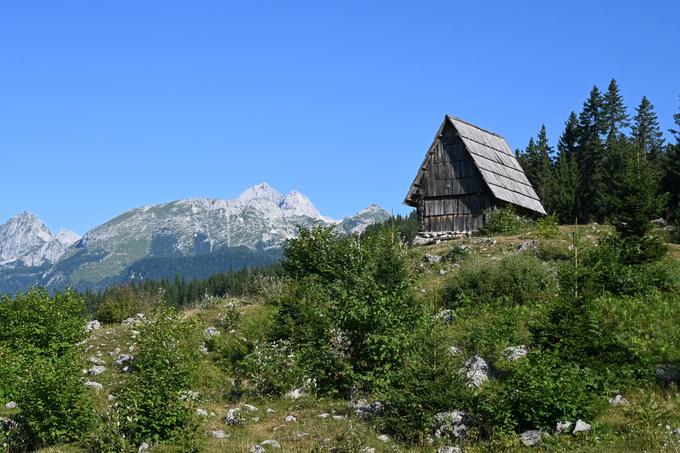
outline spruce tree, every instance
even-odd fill
[[[663,179],[663,189],[670,194],[669,203],[668,207],[672,218],[677,221],[680,220],[680,129],[680,112],[674,115],[675,127],[669,131],[675,136],[675,144],[669,145],[665,162],[665,171]]]
[[[664,248],[659,241],[647,236],[652,226],[650,221],[661,213],[667,201],[667,194],[660,195],[660,180],[657,170],[649,160],[638,157],[642,152],[639,144],[626,139],[617,141],[612,150],[614,156],[615,168],[611,176],[612,190],[608,195],[610,202],[610,213],[611,219],[620,239],[619,247],[622,252],[623,259],[629,263],[642,262],[657,259],[663,252]]]
[[[629,127],[629,116],[626,112],[626,108],[618,87],[616,80],[612,79],[609,84],[608,89],[603,98],[602,114],[604,125],[604,131],[607,137],[607,142],[616,138],[620,138],[623,134],[622,129]]]
[[[552,148],[549,145],[545,126],[543,124],[536,140],[532,137],[523,153],[518,153],[518,160],[524,171],[527,178],[534,188],[542,203],[548,212],[554,211],[554,205],[553,201],[554,195],[554,177],[551,159]]]
[[[658,165],[663,151],[664,141],[657,117],[652,103],[647,98],[643,96],[640,104],[636,109],[636,114],[633,119],[632,132],[633,141],[646,156],[653,162]]]
[[[542,125],[537,137],[534,158],[535,183],[532,181],[536,191],[543,204],[546,211],[551,213],[555,212],[555,197],[554,174],[551,157],[552,152],[552,148],[549,144],[545,125]]]
[[[560,223],[576,223],[578,219],[578,209],[579,175],[575,157],[578,145],[579,130],[578,129],[578,118],[573,110],[565,124],[565,128],[559,140],[557,147],[558,155],[555,167],[554,201],[555,205],[555,211],[558,217]]]
[[[579,129],[578,146],[576,155],[581,185],[579,196],[579,211],[585,220],[594,220],[601,222],[605,220],[607,208],[607,192],[608,188],[606,170],[606,154],[602,138],[605,131],[605,122],[603,116],[604,100],[597,86],[594,86],[579,115]]]

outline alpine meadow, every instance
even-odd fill
[[[3,181],[0,232],[0,452],[128,453],[203,452],[427,453],[538,452],[680,452],[680,114],[678,6],[659,2],[582,2],[524,5],[487,1],[475,5],[397,2],[326,4],[302,0],[285,4],[122,2],[97,5],[79,1],[62,5],[10,5],[0,8],[0,51],[8,64],[0,79],[0,150]]]

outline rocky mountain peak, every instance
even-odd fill
[[[283,198],[282,194],[275,189],[267,183],[263,181],[263,183],[253,186],[243,191],[239,197],[240,200],[265,199],[270,201],[278,205],[282,202]]]
[[[286,217],[304,216],[316,219],[320,217],[320,214],[318,210],[312,203],[309,198],[300,192],[294,190],[284,196],[279,206],[283,211]]]
[[[45,261],[54,262],[63,254],[68,246],[59,241],[35,214],[25,211],[12,217],[4,224],[0,225],[0,263],[4,264],[16,261],[28,266],[41,266]]]

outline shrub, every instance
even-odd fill
[[[383,413],[373,420],[380,432],[387,432],[399,440],[414,443],[420,443],[426,439],[431,428],[434,415],[439,412],[464,409],[467,405],[471,395],[459,370],[462,365],[460,358],[451,354],[449,350],[452,342],[445,327],[441,323],[425,322],[417,331],[406,356],[402,367],[393,371],[392,385],[377,395],[380,400],[385,402]]]
[[[144,441],[151,442],[169,440],[175,433],[183,430],[192,423],[191,401],[180,399],[181,394],[191,389],[196,377],[201,331],[194,322],[183,319],[171,309],[160,308],[149,317],[149,321],[142,326],[137,348],[138,352],[133,362],[133,371],[119,392],[119,400],[116,405],[120,411],[121,431],[135,446]]]
[[[496,210],[488,212],[486,217],[486,221],[482,228],[479,229],[479,234],[483,235],[504,234],[516,234],[526,229],[531,225],[531,221],[527,219],[517,215],[514,209],[510,204]]]
[[[597,404],[593,404],[594,396],[601,390],[600,381],[594,373],[573,363],[565,362],[562,357],[546,351],[531,351],[525,358],[518,360],[499,385],[492,386],[477,395],[476,407],[482,421],[488,428],[499,427],[506,429],[554,429],[556,422],[560,420],[575,420],[579,418],[590,419],[597,411]]]
[[[550,239],[558,237],[560,232],[557,217],[553,214],[546,216],[541,218],[536,222],[537,230],[539,237],[546,239]]]
[[[84,301],[73,292],[58,293],[54,297],[50,297],[44,289],[32,289],[25,293],[18,294],[14,297],[4,296],[0,299],[0,318],[3,324],[0,334],[0,344],[24,355],[58,356],[74,347],[82,338],[84,334],[85,321],[82,315],[84,308]]]
[[[352,387],[369,388],[388,384],[390,370],[400,367],[413,327],[423,314],[423,308],[409,294],[410,271],[406,250],[397,233],[391,230],[384,230],[361,239],[352,236],[336,237],[331,229],[318,228],[302,230],[299,238],[291,240],[285,252],[283,265],[287,278],[283,294],[279,300],[277,317],[272,334],[273,339],[290,339],[293,348],[299,352],[300,366],[315,379],[321,392],[347,394]]]
[[[87,388],[83,384],[80,362],[77,351],[64,352],[60,357],[34,357],[18,377],[17,389],[15,398],[21,410],[16,417],[22,432],[22,440],[31,448],[82,439],[93,425],[95,418]]]
[[[139,313],[149,313],[153,308],[162,304],[163,298],[162,293],[146,291],[138,289],[136,290],[130,286],[123,286],[109,289],[104,295],[104,299],[100,306],[96,308],[95,317],[100,321],[106,323],[118,323]]]
[[[445,304],[451,309],[461,305],[491,303],[501,298],[511,304],[522,304],[543,300],[552,297],[556,289],[556,279],[552,272],[534,256],[523,254],[509,255],[498,261],[485,262],[479,261],[475,262],[467,261],[458,269],[448,281],[443,290]]]
[[[242,316],[238,309],[238,305],[235,301],[230,301],[226,306],[224,313],[222,314],[217,323],[217,326],[227,332],[235,328]]]
[[[245,377],[253,387],[256,395],[265,396],[279,396],[298,386],[301,382],[301,374],[297,366],[294,354],[287,341],[282,340],[274,342],[257,342],[252,352],[241,365],[245,373]]]
[[[85,320],[82,315],[84,304],[82,299],[72,292],[60,293],[51,298],[43,289],[33,289],[13,297],[4,296],[0,301],[0,317],[3,321],[3,327],[0,331],[0,395],[11,396],[19,405],[20,411],[15,417],[21,428],[19,443],[25,448],[34,448],[55,443],[80,439],[92,424],[93,418],[90,402],[82,382],[81,366],[76,348],[84,334]]]
[[[449,250],[445,252],[441,259],[446,262],[453,263],[457,263],[468,256],[470,253],[469,247],[463,244],[457,244],[452,246]]]
[[[455,328],[452,333],[452,344],[460,349],[480,354],[484,357],[492,358],[501,356],[504,349],[510,346],[530,345],[532,340],[531,332],[529,327],[536,319],[540,313],[535,304],[531,306],[523,305],[509,305],[500,300],[488,304],[459,307],[455,312]]]

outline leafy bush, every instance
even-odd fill
[[[399,440],[414,443],[419,443],[427,439],[435,413],[465,408],[468,404],[471,395],[459,370],[462,365],[462,359],[450,353],[449,348],[452,343],[445,327],[441,323],[425,322],[417,331],[405,358],[403,366],[393,372],[392,385],[377,395],[380,400],[386,402],[382,413],[373,420],[380,432],[387,432]]]
[[[574,420],[578,418],[589,419],[594,415],[597,408],[593,403],[593,395],[601,391],[601,382],[594,373],[573,363],[565,362],[562,357],[548,351],[531,351],[525,358],[518,360],[499,385],[491,386],[478,394],[475,404],[482,421],[488,430],[531,429],[554,429],[556,422],[560,420]]]
[[[558,237],[560,232],[557,217],[553,214],[540,218],[536,223],[537,230],[539,237],[546,239],[550,239]]]
[[[58,356],[73,348],[83,337],[85,321],[82,315],[84,308],[84,301],[73,292],[58,293],[54,297],[50,297],[44,289],[32,289],[27,292],[18,294],[14,297],[4,296],[0,297],[0,318],[4,324],[0,332],[0,344],[24,355]]]
[[[81,366],[77,351],[64,352],[60,357],[34,357],[22,371],[18,378],[17,388],[15,399],[21,410],[16,418],[21,428],[22,441],[30,448],[83,439],[93,425],[95,419],[91,399],[81,377]]]
[[[133,362],[133,371],[119,392],[119,398],[116,405],[120,413],[121,431],[135,446],[144,441],[151,442],[168,440],[191,424],[193,415],[190,401],[180,398],[183,392],[190,390],[195,380],[201,340],[201,331],[195,323],[183,319],[171,309],[160,308],[150,316],[148,322],[142,325],[137,348],[137,354]]]
[[[491,303],[501,298],[511,304],[523,304],[547,299],[553,296],[556,289],[556,278],[550,270],[534,256],[523,254],[509,255],[498,261],[486,262],[479,261],[475,262],[467,261],[455,272],[444,287],[444,302],[450,309],[461,305]]]
[[[479,229],[479,234],[483,235],[504,234],[516,234],[526,229],[531,225],[531,221],[527,219],[517,215],[514,209],[510,204],[496,210],[488,212],[486,216],[486,221],[482,228]]]
[[[0,331],[0,396],[10,397],[17,402],[20,410],[14,417],[20,426],[20,438],[15,442],[29,449],[82,438],[94,421],[91,404],[82,381],[81,366],[76,346],[84,334],[85,320],[83,315],[84,301],[73,292],[60,293],[51,298],[43,289],[33,289],[13,297],[4,296],[0,301],[0,317],[3,321],[3,327]]]
[[[563,289],[579,287],[580,294],[591,298],[598,297],[604,293],[634,295],[656,290],[673,291],[680,289],[680,267],[677,260],[657,257],[657,252],[650,251],[649,258],[653,255],[657,258],[641,260],[631,259],[632,256],[639,258],[642,253],[641,244],[632,243],[630,238],[621,238],[615,235],[606,236],[597,246],[589,246],[577,232],[572,240],[570,260],[560,266],[560,282]]]
[[[409,294],[410,272],[406,250],[396,232],[387,230],[360,239],[352,236],[336,237],[331,229],[317,227],[311,230],[301,230],[299,238],[291,240],[285,252],[283,265],[287,278],[283,294],[279,301],[277,317],[272,334],[273,339],[289,339],[294,349],[299,352],[300,366],[315,379],[321,392],[347,394],[352,387],[368,388],[387,384],[390,370],[400,367],[413,327],[423,313],[422,307]]]
[[[217,326],[227,332],[235,328],[242,316],[239,310],[236,302],[232,301],[226,304],[224,313],[222,314],[217,323]]]
[[[442,259],[446,262],[452,263],[456,263],[467,257],[470,253],[469,247],[463,244],[456,244],[443,254]]]
[[[257,342],[252,351],[241,365],[245,372],[245,377],[254,388],[255,395],[280,396],[301,384],[301,374],[295,360],[295,356],[288,342],[281,340],[274,342]]]
[[[106,323],[118,323],[139,313],[149,313],[153,308],[162,304],[163,298],[163,294],[140,290],[136,290],[130,286],[113,287],[105,293],[103,301],[96,310],[95,317],[100,321]]]
[[[459,307],[455,312],[455,327],[451,335],[452,344],[462,350],[480,354],[484,357],[494,358],[501,357],[503,350],[509,346],[530,345],[532,340],[530,325],[540,319],[537,314],[537,304],[528,305],[509,305],[500,300],[488,304]]]

